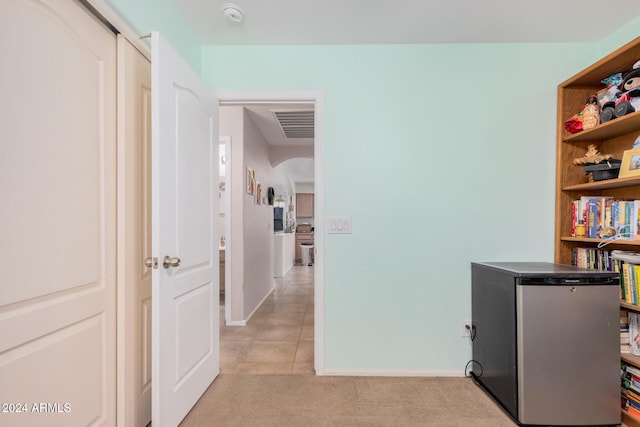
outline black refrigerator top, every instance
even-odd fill
[[[602,271],[580,268],[569,265],[544,262],[483,262],[479,263],[471,263],[474,265],[486,268],[510,273],[515,277],[534,277],[538,278],[562,276],[568,278],[578,278],[586,276],[597,276],[602,278],[611,277],[617,277],[618,273],[614,272]]]

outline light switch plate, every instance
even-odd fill
[[[329,222],[329,227],[328,234],[352,234],[352,221],[351,217],[330,217]]]

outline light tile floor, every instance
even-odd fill
[[[257,310],[244,327],[232,326],[225,326],[223,297],[221,301],[220,322],[221,326],[220,333],[221,348],[220,359],[222,374],[314,374],[314,308],[313,267],[303,266],[294,266],[285,277],[275,279],[275,289]]]

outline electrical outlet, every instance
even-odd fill
[[[460,322],[461,328],[461,336],[470,338],[471,336],[472,326],[472,322],[468,320],[463,320]]]

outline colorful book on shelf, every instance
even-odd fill
[[[624,367],[623,370],[629,374],[632,375],[636,375],[634,376],[640,377],[640,369],[634,366],[627,363],[624,363]]]
[[[597,235],[598,220],[599,198],[592,198],[589,202],[589,209],[587,227],[587,237],[593,238]]]
[[[626,392],[626,396],[629,400],[629,401],[634,403],[633,407],[638,407],[640,404],[640,396],[637,392],[632,389],[627,389]]]
[[[631,354],[636,355],[640,355],[640,318],[638,314],[639,313],[631,312],[629,314],[629,338],[630,350]],[[630,370],[628,372],[634,373],[635,368],[629,366]]]
[[[612,205],[615,199],[611,198],[606,198],[604,202],[604,218],[602,226],[608,228],[612,227],[613,225],[612,214]]]
[[[627,407],[627,412],[631,415],[635,416],[636,417],[640,417],[640,410],[637,410],[637,409],[630,406]]]
[[[633,264],[629,264],[629,269],[630,273],[633,278],[633,281],[635,285],[636,299],[636,300],[640,299],[640,265]],[[640,301],[636,301],[635,305],[640,305]]]
[[[624,300],[626,303],[633,304],[633,296],[631,286],[630,284],[628,264],[626,262],[622,264],[621,269],[622,270],[620,275],[622,283],[624,287],[624,296],[625,296]],[[629,320],[631,321],[631,315]]]
[[[622,230],[620,234],[624,236],[626,239],[630,239],[632,235],[631,232],[631,220],[632,206],[632,202],[625,201],[624,206],[625,207],[624,212],[625,217],[622,223]]]
[[[576,237],[576,226],[578,223],[579,201],[580,200],[574,200],[572,203],[572,208],[571,212],[572,214],[571,231],[571,237]]]
[[[634,203],[634,207],[632,216],[633,222],[633,223],[632,227],[634,231],[633,234],[633,239],[636,240],[640,240],[640,200],[635,200]]]
[[[629,284],[630,290],[631,288],[632,298],[632,302],[630,302],[634,305],[638,305],[638,290],[635,278],[633,264],[626,264],[628,272]]]

